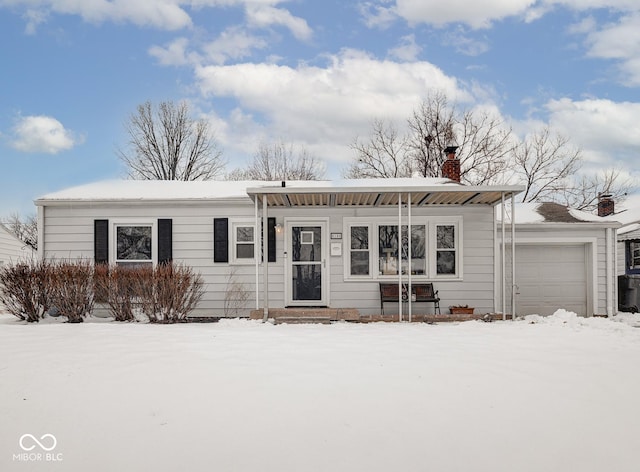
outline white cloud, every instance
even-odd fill
[[[246,57],[250,57],[254,49],[263,49],[268,46],[267,42],[262,38],[251,34],[239,27],[232,27],[222,32],[217,39],[207,44],[203,48],[203,52],[207,58],[215,64],[224,64],[228,58],[237,60]]]
[[[248,19],[254,24],[261,27],[278,24],[288,27],[298,39],[310,39],[311,31],[305,20],[294,16],[287,10],[274,7],[285,0],[0,0],[0,5],[18,8],[24,7],[27,21],[26,32],[31,33],[35,32],[36,27],[46,19],[49,14],[79,15],[84,21],[96,23],[107,22],[128,22],[141,26],[150,26],[161,29],[174,30],[191,27],[193,22],[188,10],[198,8],[235,7],[246,7]]]
[[[636,169],[638,156],[640,155],[640,103],[624,102],[618,102],[602,99],[575,101],[565,98],[558,100],[552,100],[547,103],[546,107],[550,114],[549,119],[549,124],[563,134],[571,137],[572,141],[583,149],[585,158],[595,165],[609,166],[614,165],[622,165],[627,168]]]
[[[189,39],[182,37],[175,39],[163,47],[155,45],[150,48],[148,52],[151,56],[156,58],[161,65],[170,66],[180,66],[189,64],[196,60],[197,56],[187,52],[187,48],[189,44]]]
[[[229,97],[238,100],[246,124],[247,115],[255,115],[254,122],[262,122],[268,135],[297,140],[322,156],[335,161],[344,161],[352,157],[348,147],[356,136],[368,133],[371,120],[376,117],[393,119],[401,126],[427,92],[435,89],[444,92],[452,101],[467,102],[471,100],[470,94],[463,90],[455,79],[445,75],[439,68],[427,62],[404,63],[377,60],[359,51],[345,50],[338,55],[330,56],[325,66],[300,65],[295,68],[283,65],[246,63],[222,66],[213,65],[196,68],[196,79],[202,93],[208,97]],[[324,143],[334,143],[330,148]]]
[[[448,32],[443,37],[443,44],[454,47],[457,52],[469,56],[477,56],[489,51],[489,46],[486,40],[469,37],[464,28],[460,27],[460,26]]]
[[[366,25],[370,27],[385,27],[399,17],[412,25],[423,23],[439,26],[457,23],[465,24],[475,29],[490,27],[493,23],[510,17],[518,17],[527,22],[535,21],[558,7],[562,7],[580,12],[598,9],[608,9],[614,11],[638,11],[638,0],[484,0],[480,1],[458,0],[371,0],[359,3],[360,12]]]
[[[422,50],[422,47],[417,44],[415,40],[415,35],[411,34],[412,35],[403,36],[400,40],[400,44],[396,47],[389,50],[388,53],[391,57],[393,57],[403,61],[415,61]]]
[[[23,17],[27,22],[25,29],[25,33],[29,35],[35,34],[39,25],[43,23],[47,20],[48,14],[46,11],[38,10],[33,10],[29,9],[24,13]]]
[[[72,132],[66,130],[62,124],[56,118],[40,115],[22,117],[18,119],[13,129],[14,138],[11,142],[12,147],[23,152],[56,154],[61,151],[68,150],[78,143],[79,140],[75,139]]]
[[[640,12],[632,14],[624,15],[616,22],[606,25],[599,30],[588,30],[586,42],[589,48],[587,56],[599,58],[619,60],[622,73],[618,76],[618,80],[622,83],[632,86],[640,85],[640,31]]]
[[[177,0],[161,0],[157,1],[139,0],[115,0],[111,1],[101,0],[0,0],[0,5],[18,7],[23,6],[28,8],[29,15],[36,18],[40,15],[51,13],[73,15],[78,15],[88,22],[97,22],[113,21],[120,22],[125,21],[144,26],[152,26],[164,29],[173,30],[191,26],[191,20],[186,11],[179,5],[184,2]]]
[[[471,2],[467,0],[396,0],[395,12],[410,24],[425,23],[437,25],[444,25],[450,23],[464,23],[474,28],[485,28],[490,26],[492,22],[504,18],[524,14],[537,0],[488,0]]]
[[[370,28],[374,28],[385,29],[391,25],[398,17],[395,12],[393,7],[389,7],[373,3],[374,2],[361,2],[358,6],[360,14],[361,15],[366,26]],[[389,0],[379,0],[383,3],[389,3]]]
[[[297,39],[304,40],[309,40],[312,35],[312,30],[304,19],[294,16],[288,11],[284,9],[266,5],[260,5],[248,4],[246,8],[247,19],[250,25],[261,27],[268,27],[272,25],[280,25],[288,28]]]

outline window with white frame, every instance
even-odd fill
[[[436,224],[436,275],[453,275],[457,274],[456,255],[456,225],[452,224]]]
[[[363,225],[355,225],[350,227],[349,233],[350,241],[350,255],[349,259],[350,263],[350,276],[370,276],[370,259],[369,226]]]
[[[245,263],[253,263],[255,260],[255,256],[256,236],[255,225],[246,223],[232,223],[232,262],[240,264]]]
[[[134,266],[149,265],[153,264],[153,225],[119,224],[115,224],[115,264],[123,266]]]
[[[398,238],[398,225],[389,220],[370,221],[364,218],[351,218],[346,221],[345,230],[349,238],[345,260],[345,278],[368,278],[381,279],[397,277],[399,269],[403,275],[409,273],[418,278],[461,278],[460,266],[461,262],[460,238],[461,218],[415,217],[410,230],[411,244],[409,244],[409,236],[408,225],[403,225],[399,241]],[[411,265],[409,268],[409,247],[411,247]]]

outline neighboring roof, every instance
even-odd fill
[[[269,206],[289,206],[293,205],[308,206],[351,205],[397,205],[399,192],[412,194],[412,204],[418,205],[437,204],[478,204],[493,205],[500,201],[503,192],[518,193],[524,189],[520,186],[465,186],[447,179],[437,178],[410,178],[404,179],[366,179],[323,181],[288,181],[284,182],[248,181],[152,181],[112,180],[79,186],[48,194],[36,199],[36,205],[42,205],[69,202],[165,201],[188,200],[244,199],[256,198],[261,202],[261,196],[267,194]]]
[[[617,231],[617,237],[618,241],[636,240],[640,239],[640,223],[635,223],[624,226]]]
[[[630,196],[625,200],[619,204],[616,204],[616,212],[610,216],[604,217],[608,220],[618,221],[622,223],[625,230],[627,225],[630,225],[640,223],[640,194]],[[621,229],[619,233],[623,230]]]
[[[11,231],[0,222],[0,260],[7,261],[16,261],[20,258],[28,258],[34,255],[33,250],[30,246],[21,240]]]
[[[619,222],[610,219],[606,219],[590,213],[570,208],[565,205],[551,202],[545,202],[543,203],[517,203],[515,214],[516,225],[546,223],[582,224],[587,223],[598,223],[610,226],[619,226]],[[497,218],[499,222],[502,218],[500,207],[497,207]],[[511,218],[509,214],[507,221]]]

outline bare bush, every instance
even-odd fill
[[[152,323],[172,323],[185,321],[188,314],[195,309],[203,295],[203,282],[201,276],[195,273],[192,268],[183,265],[169,264],[161,264],[154,268],[144,268],[138,269],[138,274],[135,280],[134,289],[142,310]]]
[[[135,321],[134,304],[135,292],[134,290],[135,286],[134,281],[140,277],[146,276],[148,271],[144,272],[136,268],[124,267],[115,265],[110,267],[105,264],[98,264],[94,270],[94,281],[95,301],[101,303],[105,303],[109,306],[109,311],[116,321]]]
[[[53,263],[50,280],[51,288],[51,304],[59,311],[61,315],[66,316],[69,323],[77,323],[82,322],[87,315],[93,310],[94,302],[93,271],[93,263],[86,260],[79,260],[75,261],[62,261]]]
[[[51,264],[47,261],[37,261],[33,260],[30,262],[0,267],[0,301],[10,313],[22,320],[29,322],[38,322],[48,310],[51,300],[51,286],[50,281],[53,269]]]
[[[226,287],[224,301],[224,316],[226,317],[239,316],[241,311],[242,311],[246,308],[250,293],[246,288],[243,283],[238,280],[236,271],[236,267],[234,267],[228,277]]]

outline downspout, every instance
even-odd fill
[[[512,266],[512,293],[511,308],[512,320],[515,320],[516,308],[516,291],[517,287],[516,282],[516,267],[515,244],[515,228],[516,220],[515,195],[512,191],[511,196],[511,244]]]
[[[503,315],[503,320],[506,320],[506,273],[505,238],[506,233],[505,230],[505,218],[506,214],[505,209],[505,196],[503,191],[501,194],[501,264],[501,274],[502,278],[501,285],[501,307]]]
[[[257,256],[257,246],[256,248],[256,254],[254,254],[255,262],[255,306],[256,310],[259,310],[259,260]],[[255,219],[255,230],[257,235],[257,229],[259,226],[258,199],[256,194],[254,203]]]
[[[262,234],[263,252],[262,256],[263,270],[263,276],[264,292],[263,301],[264,305],[263,310],[263,323],[268,320],[269,303],[268,288],[268,214],[267,195],[263,195],[263,225]]]
[[[398,222],[397,243],[398,257],[397,261],[398,279],[398,300],[399,306],[398,310],[399,316],[399,321],[402,322],[402,272],[401,267],[402,263],[401,226],[401,207],[402,203],[401,193],[398,193]]]
[[[408,209],[408,293],[407,291],[408,299],[408,314],[409,322],[412,323],[412,225],[411,193],[409,191],[408,196],[408,201],[407,205]]]

